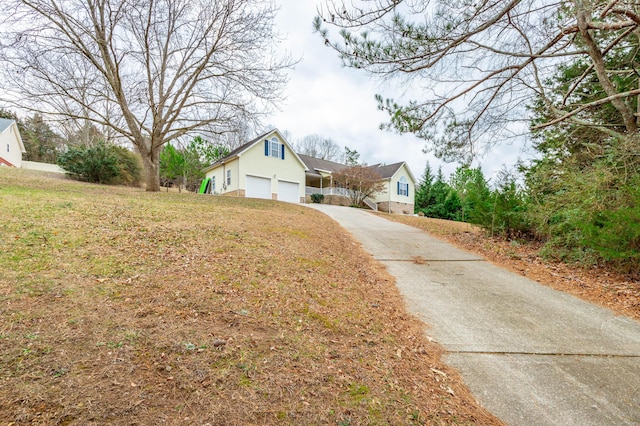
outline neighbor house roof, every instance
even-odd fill
[[[1,157],[0,158],[0,166],[4,166],[15,167],[13,164]]]

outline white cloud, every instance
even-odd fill
[[[392,86],[371,80],[366,73],[343,67],[336,53],[324,45],[320,36],[313,33],[312,21],[316,14],[316,3],[308,0],[278,0],[281,7],[276,23],[279,30],[285,38],[281,46],[302,60],[290,74],[290,79],[280,111],[272,115],[267,121],[283,131],[289,131],[293,142],[307,135],[316,133],[331,138],[340,146],[348,146],[361,154],[360,159],[370,164],[406,161],[418,180],[421,176],[428,160],[434,172],[441,166],[446,177],[455,170],[457,164],[448,164],[422,152],[424,142],[412,135],[400,135],[379,129],[379,125],[389,119],[386,114],[378,110],[374,95],[381,92],[385,97],[402,96],[400,88],[396,93],[387,93]],[[486,177],[492,177],[504,164],[511,165],[517,161],[518,148],[507,146],[493,152],[480,162]]]

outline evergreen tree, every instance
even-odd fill
[[[430,198],[433,202],[426,205],[421,211],[428,217],[438,218],[452,220],[460,220],[461,205],[460,199],[453,188],[447,183],[440,167],[438,170],[435,180],[429,192]]]
[[[184,175],[185,161],[184,157],[172,144],[166,144],[160,154],[160,178],[163,186],[168,187],[172,185],[178,187],[179,191],[181,191],[183,175]]]
[[[360,154],[356,151],[358,150],[352,150],[348,147],[346,146],[344,147],[345,151],[345,164],[351,166],[355,166],[359,164],[359,160]]]
[[[21,134],[25,147],[26,153],[24,157],[25,160],[49,163],[56,163],[60,148],[62,145],[62,138],[46,123],[41,115],[36,113],[32,117],[28,117],[24,122]]]
[[[467,164],[457,168],[450,178],[450,184],[457,193],[460,198],[461,206],[461,215],[460,220],[480,225],[485,225],[490,215],[490,190],[487,182],[480,168],[470,168]]]
[[[429,162],[426,162],[425,170],[417,187],[415,191],[415,195],[414,210],[416,214],[421,211],[431,204],[435,202],[434,194],[432,192],[434,177]]]

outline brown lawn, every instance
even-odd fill
[[[82,184],[27,171],[0,169],[0,424],[24,425],[159,424],[228,425],[253,424],[395,425],[400,424],[500,424],[479,406],[462,383],[457,373],[441,363],[441,348],[426,339],[423,324],[408,314],[390,276],[332,221],[313,210],[282,203],[173,193],[146,193],[138,189]]]

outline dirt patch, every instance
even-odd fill
[[[152,194],[134,189],[83,184],[15,170],[0,170],[0,309],[0,424],[201,424],[220,425],[265,424],[499,424],[498,420],[481,408],[467,390],[457,373],[440,362],[441,348],[426,338],[423,324],[408,314],[390,276],[330,219],[313,210],[276,202],[164,192]]]
[[[610,309],[619,315],[625,315],[640,321],[640,281],[631,278],[604,267],[585,267],[544,260],[539,254],[540,244],[504,240],[485,236],[481,229],[465,223],[413,216],[384,215],[386,218],[422,229],[441,239],[461,248],[483,256],[493,263],[548,286],[571,294],[580,298]]]

